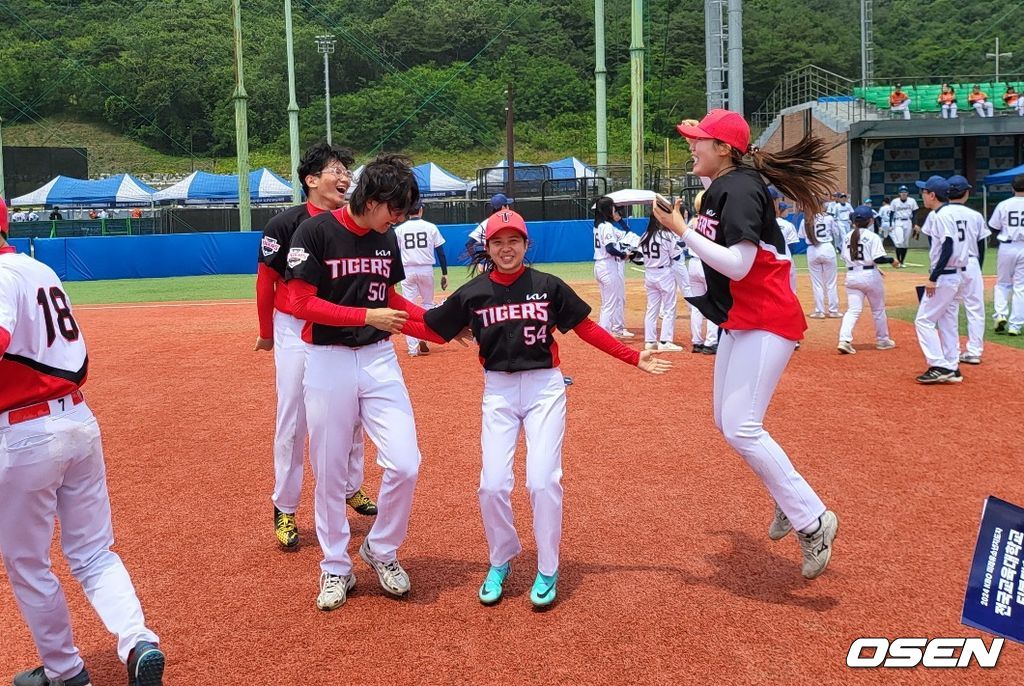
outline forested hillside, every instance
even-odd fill
[[[313,37],[328,31],[337,36],[337,49],[330,61],[334,138],[364,153],[379,149],[482,151],[500,150],[503,139],[505,85],[515,84],[518,142],[534,149],[570,152],[591,159],[594,153],[593,79],[593,0],[376,0],[293,0],[298,98],[303,144],[323,135],[323,70]],[[0,0],[4,37],[0,44],[0,114],[7,125],[55,117],[103,124],[158,151],[178,156],[231,156],[234,142],[232,25],[229,0]],[[906,0],[878,0],[875,11],[877,76],[991,72],[993,39],[1003,27],[1001,50],[1014,52],[1001,71],[1018,71],[1024,49],[1019,4],[996,0],[934,0],[926,5]],[[744,22],[746,109],[753,112],[785,71],[812,63],[851,77],[859,77],[859,3],[830,0],[746,0]],[[649,0],[645,8],[648,146],[657,152],[678,119],[704,113],[703,1]],[[245,76],[249,99],[250,146],[255,150],[282,152],[287,149],[287,83],[282,0],[242,0]],[[610,146],[613,157],[628,157],[629,51],[629,0],[606,0]]]

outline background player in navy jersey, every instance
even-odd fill
[[[160,686],[165,658],[157,646],[157,636],[145,625],[143,612],[127,570],[118,555],[109,549],[114,545],[100,429],[80,389],[88,373],[88,357],[84,339],[60,280],[50,267],[17,252],[7,244],[7,207],[0,198],[0,522],[0,552],[13,593],[43,664],[13,677],[14,686],[89,686],[91,680],[72,637],[71,620],[62,586],[52,571],[50,556],[55,520],[60,520],[60,544],[71,571],[106,628],[117,637],[119,658],[127,664],[129,686]]]
[[[295,516],[301,493],[306,433],[306,420],[302,389],[303,371],[305,367],[305,345],[301,338],[303,322],[293,315],[290,295],[285,280],[286,256],[293,234],[304,219],[342,207],[351,181],[349,169],[354,160],[349,150],[321,141],[307,150],[299,164],[298,173],[307,201],[275,216],[266,224],[261,241],[257,277],[257,308],[259,320],[259,334],[255,350],[274,350],[276,375],[277,405],[274,450],[275,487],[273,492],[275,535],[283,548],[293,549],[300,543]],[[349,505],[362,515],[376,515],[376,504],[362,491],[364,456],[362,427],[358,424],[354,429],[345,494]]]
[[[366,165],[348,206],[307,219],[297,228],[287,255],[287,278],[295,316],[305,322],[301,338],[307,345],[304,393],[312,463],[316,481],[314,493],[316,532],[324,554],[317,606],[327,611],[341,606],[355,582],[348,550],[350,531],[342,499],[348,475],[348,457],[355,429],[360,422],[378,449],[378,463],[384,470],[378,501],[378,516],[360,548],[360,556],[374,569],[385,592],[402,597],[410,590],[410,578],[397,560],[397,550],[406,537],[420,459],[411,404],[390,336],[403,330],[409,311],[423,312],[396,293],[393,287],[405,278],[393,225],[403,220],[419,198],[417,183],[406,158],[394,155],[382,155]]]
[[[815,209],[817,197],[824,197],[833,168],[825,161],[828,150],[822,140],[809,136],[790,148],[771,155],[751,148],[749,127],[740,114],[715,108],[696,126],[679,125],[677,129],[687,139],[692,151],[695,175],[713,178],[704,196],[696,227],[689,230],[679,211],[679,201],[670,213],[654,205],[657,220],[685,240],[688,249],[700,256],[705,268],[708,290],[704,296],[687,298],[721,327],[714,377],[714,418],[726,439],[758,475],[776,501],[776,514],[768,533],[777,540],[795,527],[803,556],[802,574],[811,579],[826,571],[839,522],[793,466],[785,452],[763,428],[763,418],[781,375],[807,327],[799,301],[789,285],[790,266],[783,238],[764,177],[788,197],[794,198],[807,217]]]
[[[521,428],[525,429],[527,444],[526,480],[533,511],[539,570],[531,591],[531,602],[538,607],[548,606],[556,599],[562,519],[561,457],[565,426],[566,396],[555,333],[573,331],[584,340],[611,355],[654,375],[666,372],[671,365],[648,351],[640,352],[627,348],[588,318],[591,308],[567,285],[557,277],[523,266],[528,239],[527,226],[520,215],[511,211],[499,211],[488,220],[485,231],[485,272],[458,289],[442,304],[422,315],[430,336],[450,341],[469,326],[480,347],[480,358],[485,370],[482,434],[482,466],[479,495],[491,566],[478,594],[484,605],[499,601],[512,559],[522,551],[513,522],[511,495],[513,483],[513,456]]]

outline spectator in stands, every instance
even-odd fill
[[[132,219],[142,219],[142,212],[141,208],[133,208],[130,215]]]
[[[54,206],[49,216],[49,220],[54,221],[58,221],[63,220],[63,216],[60,211],[59,207]]]
[[[947,83],[943,84],[937,100],[941,107],[941,114],[942,118],[957,118],[957,106],[955,90]]]
[[[23,222],[27,221],[27,218],[25,212],[19,210],[19,211],[13,213],[11,217],[11,222]]]
[[[902,112],[904,120],[908,120],[911,118],[910,111],[911,99],[901,88],[901,84],[897,83],[894,90],[889,97],[890,110],[893,112]]]
[[[968,99],[975,111],[977,116],[982,117],[994,117],[994,108],[993,103],[989,102],[987,94],[981,90],[979,85],[975,84],[968,96]]]
[[[108,219],[110,218],[110,214],[108,212],[106,208],[101,208],[99,212],[98,217],[100,219]]]
[[[31,209],[26,216],[27,221],[32,222],[39,221],[39,216],[37,212]]]
[[[98,214],[97,210],[93,209],[90,209],[88,213],[88,217],[90,220],[94,220],[98,219]]]
[[[1007,86],[1006,92],[1003,96],[1005,106],[1010,109],[1016,109],[1019,116],[1024,116],[1024,97],[1017,93],[1013,86]]]

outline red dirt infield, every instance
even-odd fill
[[[476,496],[482,378],[474,351],[453,344],[416,359],[399,354],[413,401],[423,461],[408,540],[399,555],[413,582],[407,600],[390,599],[355,553],[371,521],[350,513],[357,585],[344,607],[326,614],[315,607],[320,554],[313,529],[310,470],[298,516],[303,545],[294,553],[279,552],[272,530],[273,359],[256,351],[254,305],[75,310],[90,347],[92,370],[84,392],[103,429],[117,545],[168,658],[167,685],[344,683],[359,684],[808,684],[885,683],[1005,684],[1024,672],[1023,647],[1007,641],[993,670],[851,670],[844,665],[849,644],[859,636],[979,636],[958,621],[983,499],[990,494],[1024,505],[1022,352],[988,342],[981,367],[963,367],[964,384],[922,388],[913,379],[925,367],[911,324],[890,320],[897,349],[875,352],[869,313],[861,317],[854,356],[839,356],[835,349],[839,320],[811,321],[807,339],[790,364],[769,411],[767,427],[841,521],[832,564],[823,578],[805,582],[794,537],[772,543],[765,534],[773,508],[767,492],[711,424],[711,356],[676,353],[668,376],[649,377],[589,347],[572,334],[560,338],[564,373],[573,378],[564,459],[565,515],[559,600],[549,612],[534,612],[527,598],[536,563],[521,448],[517,454],[514,503],[525,552],[514,566],[507,596],[497,607],[483,608],[475,597],[488,562]],[[77,641],[95,685],[124,683],[113,637],[106,633],[55,547],[54,560],[71,606]],[[39,663],[6,581],[0,587],[0,681]],[[643,285],[630,281],[628,322],[642,332]],[[375,496],[381,475],[371,446],[367,453],[366,491]],[[681,309],[676,339],[689,349],[688,315]],[[578,290],[594,304],[597,289],[580,283]],[[889,286],[912,279],[898,273]]]

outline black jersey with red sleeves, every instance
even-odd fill
[[[390,288],[405,279],[398,243],[393,230],[383,234],[373,231],[358,235],[340,223],[333,213],[325,212],[304,221],[295,232],[286,256],[288,281],[299,279],[316,287],[318,297],[338,305],[362,308],[386,308]],[[338,327],[306,322],[302,338],[308,343],[323,345],[365,346],[387,338],[390,334],[370,326],[354,327]]]
[[[469,325],[480,348],[480,357],[485,370],[511,372],[552,368],[558,365],[558,348],[553,335],[556,328],[564,334],[576,327],[590,315],[591,309],[562,279],[527,267],[514,281],[505,285],[494,280],[502,275],[482,274],[457,289],[444,303],[426,312],[424,318],[426,324],[443,338],[450,340]]]
[[[758,247],[752,268],[742,280],[734,281],[704,263],[708,291],[704,295],[685,298],[709,319],[727,330],[766,330],[796,342],[802,338],[807,325],[801,306],[790,285],[791,258],[786,254],[786,242],[776,219],[773,202],[766,185],[758,172],[748,168],[738,168],[714,180],[705,193],[694,230],[727,248],[748,240]]]
[[[259,261],[278,272],[283,279],[286,273],[286,256],[293,236],[300,224],[311,216],[309,203],[304,203],[292,207],[272,217],[265,226],[261,240],[259,251]],[[318,210],[313,213],[318,214],[322,212]]]

